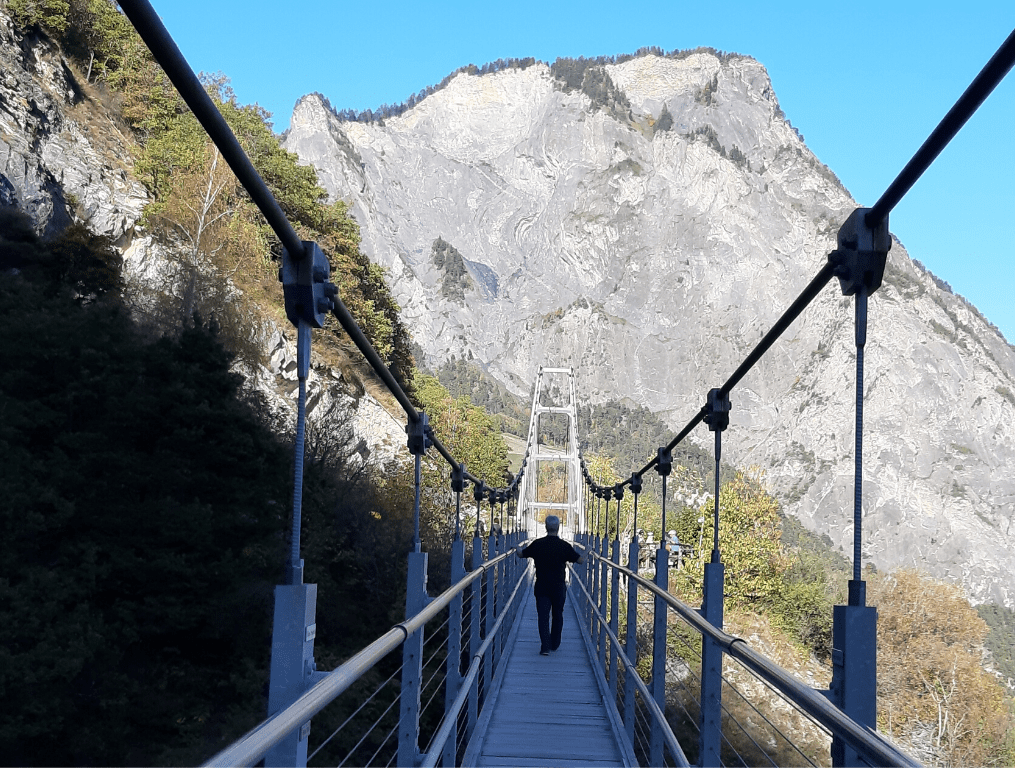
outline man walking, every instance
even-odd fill
[[[563,621],[563,611],[566,595],[566,564],[578,562],[582,556],[569,543],[559,538],[560,518],[551,514],[545,521],[546,536],[536,539],[524,548],[520,545],[516,552],[520,558],[531,558],[535,561],[536,577],[534,592],[536,600],[541,647],[540,654],[546,656],[560,646]]]

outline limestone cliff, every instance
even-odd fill
[[[284,145],[314,167],[332,197],[347,200],[360,224],[365,252],[386,268],[405,320],[431,362],[471,356],[511,390],[524,395],[539,364],[575,366],[582,396],[593,402],[628,398],[662,414],[677,429],[703,405],[708,388],[720,385],[821,267],[855,201],[784,118],[763,65],[747,57],[695,53],[684,57],[645,56],[602,67],[619,95],[607,105],[560,79],[545,63],[478,76],[463,74],[398,117],[371,124],[341,121],[318,96],[306,96],[297,104]],[[975,600],[1014,603],[1014,349],[974,308],[916,265],[897,241],[889,257],[885,283],[870,302],[865,445],[865,559],[884,569],[915,565],[964,585]],[[726,460],[738,466],[760,465],[787,510],[849,554],[852,546],[853,309],[834,281],[733,393],[732,423],[724,438]]]
[[[110,236],[122,249],[127,284],[138,287],[157,287],[166,273],[168,253],[138,223],[149,198],[144,187],[134,177],[133,153],[134,138],[96,89],[85,86],[59,48],[42,33],[23,37],[0,7],[0,206],[15,206],[31,216],[39,232],[52,235],[77,219],[99,234]],[[340,371],[317,361],[310,380],[309,416],[314,425],[344,412],[352,424],[361,458],[377,463],[393,458],[405,442],[404,424],[397,421],[366,389],[361,381],[344,380]],[[293,430],[296,389],[294,334],[271,325],[265,329],[268,346],[265,366],[256,371],[245,370],[249,386],[256,390],[284,430]],[[140,296],[131,296],[129,303],[138,305]],[[373,378],[366,372],[363,381]]]

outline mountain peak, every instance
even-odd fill
[[[327,129],[293,125],[285,146],[316,168],[331,197],[346,199],[360,225],[366,254],[385,267],[408,328],[430,362],[469,358],[521,395],[537,367],[555,359],[576,369],[582,399],[593,403],[629,398],[681,426],[751,350],[835,249],[837,229],[857,205],[840,182],[810,151],[780,109],[764,66],[747,57],[699,51],[677,56],[640,55],[614,60],[563,59],[476,75],[464,71],[396,117],[365,124],[331,117]],[[935,287],[897,242],[889,256],[885,284],[871,299],[867,393],[865,559],[883,569],[923,564],[935,575],[965,583],[973,599],[1013,605],[1013,482],[1013,349],[963,300]],[[852,311],[849,300],[828,288],[736,390],[727,450],[734,465],[765,467],[767,482],[786,510],[848,551],[852,542]],[[483,291],[469,290],[436,265],[433,244],[440,239]]]

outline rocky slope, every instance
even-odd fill
[[[697,52],[683,57],[644,56],[592,69],[583,83],[543,64],[478,76],[462,74],[400,116],[372,124],[340,121],[319,96],[306,96],[297,104],[284,145],[315,167],[332,197],[348,200],[361,226],[365,252],[385,267],[406,321],[431,362],[470,356],[513,391],[524,394],[538,365],[573,365],[582,396],[594,402],[625,398],[652,408],[679,428],[703,403],[708,389],[724,381],[821,266],[854,202],[833,174],[815,158],[782,114],[764,67],[750,58]],[[884,569],[914,565],[964,585],[975,600],[1014,605],[1014,350],[974,309],[913,263],[898,242],[890,254],[885,283],[871,300],[866,374],[865,559]],[[733,393],[732,423],[724,439],[726,458],[737,466],[761,466],[786,509],[849,554],[852,547],[853,309],[834,281]]]
[[[84,221],[94,232],[112,237],[122,248],[128,286],[158,286],[166,269],[167,253],[139,228],[139,220],[148,198],[144,187],[133,178],[132,151],[134,141],[96,91],[84,86],[57,46],[43,35],[26,38],[16,32],[10,19],[0,8],[0,205],[15,206],[29,214],[42,234],[58,232],[74,220]],[[395,456],[405,444],[404,422],[399,422],[358,381],[346,380],[338,369],[314,364],[309,387],[309,413],[313,430],[320,421],[333,419],[343,412],[350,416],[360,456],[375,463]],[[294,429],[296,380],[294,335],[289,329],[267,328],[267,364],[249,375],[249,382],[286,431]]]
[[[102,106],[86,98],[72,70],[55,45],[44,37],[25,39],[15,32],[11,19],[0,12],[0,205],[15,205],[30,215],[43,233],[59,231],[76,217],[85,221],[93,231],[123,241],[147,202],[144,187],[130,177],[130,142]]]

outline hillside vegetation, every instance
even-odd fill
[[[0,457],[4,523],[0,694],[17,714],[0,725],[1,762],[18,765],[191,764],[202,762],[265,718],[273,591],[287,563],[291,508],[291,425],[270,424],[262,397],[235,370],[261,363],[267,323],[284,321],[276,273],[281,247],[121,14],[106,0],[78,2],[10,2],[9,9],[27,35],[52,35],[66,47],[87,94],[132,128],[137,144],[133,167],[153,197],[143,224],[168,256],[163,283],[125,285],[120,252],[79,224],[44,242],[26,218],[12,209],[0,209],[0,310],[6,366],[0,378]],[[317,658],[321,668],[332,668],[400,620],[404,605],[405,557],[412,542],[412,463],[398,460],[365,466],[347,408],[338,405],[312,425],[307,443],[302,536],[307,581],[319,584]],[[263,109],[237,103],[225,78],[206,78],[209,92],[302,237],[316,240],[331,260],[343,299],[399,380],[405,383],[457,458],[498,484],[508,468],[504,446],[490,417],[415,372],[404,326],[380,270],[360,253],[358,228],[343,204],[329,205],[313,171],[279,148]],[[429,589],[446,587],[452,529],[450,482],[434,451],[426,463],[420,527],[432,557]],[[333,365],[347,339],[337,326],[316,335],[319,359]],[[351,690],[351,697],[385,680],[396,660],[389,660]],[[321,756],[337,763],[351,745],[341,737]],[[313,730],[338,726],[326,716]]]
[[[264,321],[282,319],[276,272],[280,246],[121,14],[109,0],[9,0],[8,9],[23,29],[53,35],[136,134],[135,170],[153,197],[144,225],[174,256],[163,285],[126,287],[117,250],[79,225],[42,242],[22,215],[0,208],[0,343],[5,367],[0,376],[0,489],[4,574],[0,582],[0,692],[11,715],[0,724],[0,753],[9,765],[180,764],[201,762],[264,718],[273,585],[280,580],[287,555],[291,487],[289,446],[232,365],[259,363]],[[906,572],[872,577],[868,597],[879,605],[879,727],[936,765],[998,765],[1012,761],[1012,715],[1005,692],[984,669],[987,626],[957,590]],[[410,463],[396,460],[374,469],[358,461],[350,414],[340,407],[311,430],[306,464],[303,530],[306,581],[319,583],[317,655],[320,668],[332,668],[401,619],[412,529]],[[379,268],[360,253],[358,228],[341,202],[330,205],[312,170],[281,149],[260,107],[238,104],[224,77],[207,79],[208,90],[302,236],[319,242],[334,266],[343,299],[396,375],[408,386],[458,460],[496,486],[507,478],[508,459],[497,428],[522,424],[523,407],[467,366],[429,377],[415,370],[409,339]],[[823,543],[790,525],[755,474],[727,471],[722,494],[722,554],[727,566],[727,627],[761,618],[788,638],[796,652],[828,662],[832,603],[841,602],[847,572]],[[673,592],[698,604],[701,567],[710,556],[709,466],[707,454],[685,447],[678,452],[666,522],[697,554],[672,576]],[[608,485],[645,458],[620,447],[622,440],[655,448],[665,436],[653,414],[614,404],[581,409],[593,474]],[[430,591],[444,587],[455,517],[446,467],[433,452],[425,463],[421,532],[431,557]],[[638,504],[637,527],[661,532],[660,483],[648,482]],[[584,66],[566,62],[559,69],[566,84],[615,98]],[[331,363],[347,340],[337,326],[317,335],[321,358]],[[392,658],[350,691],[353,700],[382,683],[398,661]],[[340,738],[322,757],[337,762],[350,745]],[[465,382],[469,390],[445,391],[444,382]],[[1006,615],[995,613],[988,620],[1005,631]],[[514,414],[498,422],[485,409]]]

